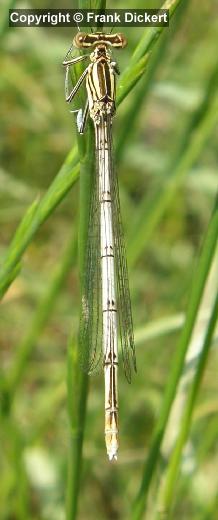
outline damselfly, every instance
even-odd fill
[[[78,130],[82,135],[89,114],[94,124],[96,155],[96,169],[92,185],[86,254],[79,338],[82,353],[86,344],[87,351],[82,361],[83,366],[90,374],[102,362],[104,368],[105,382],[105,440],[109,460],[117,459],[118,441],[118,395],[117,382],[118,360],[118,335],[120,339],[124,369],[127,380],[131,382],[131,374],[132,366],[136,372],[136,365],[132,318],[127,267],[120,210],[118,183],[113,164],[112,153],[112,118],[115,113],[115,77],[119,72],[118,66],[112,58],[110,48],[119,49],[124,48],[127,42],[123,34],[106,34],[99,32],[89,34],[79,32],[73,40],[73,44],[67,54],[63,63],[66,68],[65,89],[67,102],[71,102],[86,78],[87,99],[84,110],[77,110],[77,124]],[[69,67],[88,58],[90,62],[73,88],[69,87]],[[81,49],[93,48],[93,52],[76,57],[71,56],[72,46]]]

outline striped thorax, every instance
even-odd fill
[[[74,45],[79,48],[88,48],[94,46],[94,50],[90,55],[90,60],[91,62],[89,66],[86,81],[86,85],[88,96],[90,115],[95,124],[100,124],[101,116],[105,117],[107,115],[113,116],[115,112],[115,74],[119,72],[115,61],[112,61],[110,46],[117,49],[122,48],[127,44],[126,38],[123,34],[119,33],[113,35],[101,33],[90,34],[82,33],[78,33],[74,40]]]
[[[114,62],[111,62],[111,58],[110,54],[107,50],[106,46],[102,45],[97,47],[90,56],[91,63],[89,67],[89,72],[87,76],[87,89],[90,111],[90,115],[95,124],[100,124],[101,116],[105,117],[107,114],[111,116],[115,113],[115,77]]]

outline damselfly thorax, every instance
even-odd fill
[[[86,81],[86,86],[88,95],[90,116],[97,124],[100,123],[101,116],[105,116],[109,113],[112,117],[115,112],[115,80],[116,66],[115,62],[112,62],[110,54],[107,50],[106,45],[99,44],[90,56],[91,63],[89,66],[89,70]]]
[[[69,60],[67,59],[72,49],[67,54],[63,64],[67,67],[66,72],[66,99],[68,102],[72,100],[82,82],[86,77],[86,86],[88,97],[88,101],[83,113],[83,121],[81,117],[81,112],[78,111],[78,128],[81,134],[83,132],[88,112],[94,123],[99,124],[102,117],[104,118],[108,115],[113,116],[116,109],[115,103],[116,87],[115,75],[120,73],[117,64],[112,58],[111,52],[111,48],[120,49],[126,46],[127,41],[124,35],[120,33],[115,34],[93,33],[89,34],[80,32],[75,37],[73,41],[73,46],[80,49],[85,49],[94,48],[93,52],[89,55],[85,55]],[[68,85],[68,78],[69,66],[83,60],[89,58],[91,62],[85,70],[74,89],[69,94]]]

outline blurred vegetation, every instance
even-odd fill
[[[218,97],[217,93],[218,79],[217,37],[218,25],[216,1],[170,0],[168,4],[177,8],[170,22],[170,27],[158,33],[150,29],[125,28],[129,46],[115,54],[122,74],[118,88],[118,108],[114,123],[114,145],[119,177],[122,213],[126,239],[138,363],[138,373],[130,387],[120,369],[120,448],[118,464],[110,465],[106,457],[103,432],[104,422],[103,374],[89,378],[89,398],[86,412],[88,381],[77,370],[76,345],[80,304],[79,263],[81,270],[84,234],[83,221],[89,194],[83,183],[85,170],[90,168],[89,143],[87,136],[78,141],[73,118],[64,100],[64,72],[61,64],[75,33],[75,28],[7,28],[7,11],[15,2],[4,0],[0,29],[1,47],[1,86],[0,245],[1,256],[0,289],[2,296],[0,322],[0,447],[0,519],[5,520],[63,520],[67,503],[67,519],[122,519],[126,518],[216,520],[218,502],[217,451],[218,411],[217,392],[217,320],[218,256],[216,247],[218,223],[216,201],[217,181]],[[119,8],[145,8],[141,0],[134,3],[119,1]],[[161,1],[147,0],[146,8],[161,7]],[[61,7],[56,0],[45,4],[47,8]],[[83,158],[79,191],[79,154]],[[27,7],[44,8],[44,3],[39,1]],[[77,8],[77,2],[66,2],[64,7]],[[112,0],[106,7],[118,7]],[[92,128],[89,124],[88,135],[92,136]]]

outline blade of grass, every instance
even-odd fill
[[[73,147],[55,179],[39,204],[38,209],[22,237],[20,237],[19,242],[15,241],[15,236],[12,242],[14,244],[9,246],[8,251],[1,269],[0,276],[0,297],[3,297],[10,284],[10,280],[15,278],[10,274],[12,270],[15,273],[14,269],[19,262],[24,252],[33,238],[40,226],[49,216],[71,188],[74,183],[78,178],[79,174],[78,160],[79,160],[77,149]],[[134,86],[142,75],[147,64],[148,57],[146,54],[149,47],[149,52],[157,40],[163,29],[164,28],[154,28],[146,30],[146,37],[143,36],[136,49],[138,49],[136,55],[140,57],[132,59],[132,65],[128,67],[127,73],[122,75],[120,84],[118,88],[117,105],[122,101]],[[183,0],[172,0],[170,3],[170,16],[172,16],[177,6]],[[162,6],[165,7],[167,2]]]
[[[0,282],[0,295],[4,293],[10,285],[19,272],[20,268],[20,264],[16,263],[17,259],[17,245],[21,242],[22,238],[25,234],[26,230],[30,228],[29,227],[35,216],[37,210],[39,206],[39,199],[37,198],[30,206],[26,212],[19,226],[16,231],[15,235],[11,243],[10,248],[10,266],[8,269],[7,261],[2,269],[2,273],[3,283]]]
[[[68,474],[66,504],[66,516],[67,520],[74,520],[77,514],[81,473],[82,467],[82,453],[88,394],[88,375],[81,370],[78,360],[78,342],[75,346],[71,338],[68,348],[67,377],[68,406],[70,425],[70,436],[68,466]],[[87,236],[88,230],[91,187],[95,170],[95,163],[94,130],[92,122],[89,121],[87,132],[85,136],[78,136],[78,145],[80,156],[80,186],[79,217],[79,238],[78,242],[79,252],[79,268],[81,295],[82,297],[84,282]],[[79,3],[79,8],[83,9],[87,8],[104,9],[107,2],[100,0],[95,0],[90,4],[89,0],[81,0]],[[88,345],[84,344],[79,346],[86,351]]]
[[[0,40],[2,41],[4,37],[9,30],[8,17],[9,9],[13,9],[14,6],[16,2],[15,0],[8,0],[8,1],[4,7],[1,15],[0,34]]]
[[[208,455],[212,450],[212,449],[216,444],[217,440],[218,424],[218,417],[217,410],[212,416],[210,421],[207,425],[207,429],[203,438],[202,439],[200,446],[197,447],[197,450],[198,464],[200,464],[204,462]]]
[[[151,340],[155,338],[171,334],[176,331],[181,330],[185,322],[185,315],[181,313],[181,314],[174,315],[149,322],[143,327],[136,329],[135,334],[135,341],[136,345],[140,345],[140,344]],[[208,318],[208,311],[205,311],[201,317],[201,321],[203,325],[207,322]]]
[[[183,412],[188,390],[193,380],[196,368],[196,363],[201,353],[211,312],[217,292],[218,268],[218,250],[214,253],[214,257],[208,276],[198,313],[187,352],[185,360],[183,372],[181,376],[177,391],[168,421],[167,427],[165,431],[164,437],[161,448],[161,453],[163,460],[167,461],[169,459],[174,447],[177,436],[178,436]],[[207,308],[207,317],[205,312]],[[163,479],[164,477],[164,470],[163,472]]]
[[[180,186],[185,176],[198,157],[209,136],[217,121],[218,105],[217,91],[218,79],[218,63],[216,62],[207,84],[202,102],[193,115],[185,130],[175,154],[163,177],[163,182],[154,191],[150,196],[148,201],[147,193],[142,201],[129,233],[128,244],[128,258],[130,267],[135,263],[144,249],[152,234],[156,225],[157,225],[175,193]]]
[[[11,413],[11,407],[13,403],[13,399],[22,380],[28,365],[29,359],[40,333],[52,311],[59,292],[65,281],[71,267],[76,252],[75,247],[76,243],[74,237],[72,237],[66,251],[60,266],[56,269],[51,281],[42,299],[39,304],[27,334],[17,351],[14,363],[10,372],[10,377],[6,380],[4,376],[1,379],[1,402],[2,426],[8,432],[8,425],[14,424],[13,417]],[[16,499],[16,508],[20,513],[20,518],[29,518],[29,513],[26,513],[27,507],[27,499],[29,490],[27,495],[27,479],[23,464],[23,451],[25,447],[24,443],[19,443],[19,453],[16,452],[16,466],[17,470]],[[48,425],[48,416],[51,420],[51,415],[47,413],[52,411],[52,406],[50,401],[50,408],[47,407],[46,421]],[[12,437],[11,442],[17,451],[18,444],[15,437]],[[38,436],[42,429],[42,418],[40,417],[41,422],[37,430]],[[36,425],[34,425],[35,438],[27,441],[32,443],[37,436],[36,431]],[[53,391],[52,398],[56,402],[52,405],[57,407],[56,403],[57,399]]]
[[[145,77],[140,79],[138,89],[136,90],[132,101],[122,120],[122,124],[120,128],[116,146],[116,160],[118,164],[121,161],[125,152],[126,146],[131,139],[131,137],[135,128],[140,111],[151,89],[158,66],[162,63],[167,51],[170,42],[174,34],[182,20],[183,16],[188,5],[188,0],[183,0],[179,6],[175,17],[170,37],[169,36],[169,32],[165,30],[160,36],[157,48],[152,54],[149,63]],[[126,130],[128,127],[128,133]]]
[[[126,148],[127,144],[130,140],[135,128],[138,116],[141,108],[144,104],[149,92],[153,82],[155,72],[162,57],[164,53],[164,49],[167,48],[168,36],[167,32],[164,32],[158,46],[158,52],[152,54],[152,58],[149,62],[146,72],[145,77],[140,77],[139,86],[137,90],[135,88],[135,91],[133,99],[122,119],[122,123],[120,127],[119,133],[116,145],[116,160],[117,164],[122,161]],[[129,128],[127,133],[126,128]],[[147,63],[145,61],[145,66]]]
[[[202,350],[198,359],[194,377],[188,393],[187,400],[184,409],[183,415],[180,422],[180,429],[176,443],[169,461],[164,479],[164,483],[159,492],[159,506],[158,508],[162,514],[169,515],[172,508],[175,496],[175,489],[179,472],[183,449],[187,441],[191,426],[194,407],[197,398],[200,385],[204,374],[214,331],[218,317],[218,293],[211,311],[211,315],[208,326]],[[160,518],[158,514],[156,518]]]
[[[208,503],[207,511],[205,511],[200,516],[198,520],[212,520],[216,518],[218,507],[218,493],[217,493],[214,499],[214,501],[213,499],[209,505]]]
[[[160,471],[160,475],[158,479],[159,497],[160,497],[165,484],[166,475],[174,448],[180,431],[189,390],[193,381],[196,371],[196,367],[201,355],[205,339],[212,308],[217,294],[218,258],[216,250],[210,269],[196,320],[189,345],[186,355],[182,374],[178,385],[176,395],[170,413],[161,448],[161,457],[164,462],[161,466]],[[196,447],[190,441],[184,453],[184,463],[186,461],[188,450],[192,461],[192,469],[189,470],[188,479],[191,480],[194,476],[197,461],[196,452]],[[157,517],[157,504],[155,503],[149,513],[152,519]],[[205,317],[205,309],[210,309],[209,315],[207,315],[206,322],[202,323],[202,317]],[[195,413],[195,425],[198,418]],[[177,504],[180,499],[177,492]],[[155,494],[157,494],[157,486],[155,486]],[[210,350],[214,344],[211,341]],[[178,492],[181,493],[181,485]],[[185,479],[185,485],[187,486],[187,482]],[[158,506],[158,511],[161,509]],[[214,338],[215,340],[215,331]],[[183,478],[182,483],[184,482]]]
[[[70,424],[70,439],[68,463],[67,506],[67,520],[72,520],[76,518],[77,512],[82,462],[82,451],[84,432],[88,390],[88,375],[81,370],[78,360],[78,344],[74,344],[73,339],[69,340],[68,352],[67,373],[68,405]],[[84,155],[81,159],[80,178],[80,212],[79,235],[79,266],[81,285],[81,293],[83,288],[83,282],[87,233],[88,227],[89,207],[92,177],[95,170],[95,162],[93,140],[93,130],[89,124],[88,132],[84,141],[87,147]],[[83,344],[80,348],[86,349],[87,345]]]
[[[153,46],[155,41],[157,40],[164,29],[164,27],[150,27],[144,34],[136,48],[133,54],[131,59],[131,63],[137,63],[140,58],[146,53],[150,51]],[[166,0],[161,7],[161,9],[169,9],[169,20],[172,17],[177,7],[181,4],[183,0]]]
[[[78,366],[78,351],[77,344],[74,344],[72,339],[70,339],[68,348],[67,375],[68,410],[70,422],[70,434],[68,453],[68,470],[67,485],[66,508],[66,520],[74,520],[77,515],[78,502],[79,494],[82,465],[82,452],[84,433],[86,413],[88,390],[88,377]]]
[[[164,27],[152,27],[147,29],[144,33],[131,57],[129,65],[125,70],[121,76],[117,92],[117,105],[119,105],[134,86],[140,78],[144,72],[147,66],[151,51],[154,45],[158,40],[164,29]],[[177,7],[181,4],[183,0],[168,0],[160,7],[163,9],[169,9],[169,18],[171,19]]]
[[[10,245],[0,272],[0,298],[4,295],[7,289],[10,284],[11,278],[13,279],[18,264],[23,254],[39,227],[54,210],[69,190],[79,175],[79,165],[75,166],[78,161],[78,157],[77,152],[73,149],[69,154],[54,182],[53,182],[41,201],[38,199],[30,206],[24,216],[18,228]]]
[[[30,510],[31,506],[29,498],[30,494],[28,479],[23,458],[23,452],[25,445],[25,440],[20,431],[16,421],[12,416],[3,418],[1,432],[2,430],[2,436],[3,446],[6,448],[4,453],[9,465],[12,469],[10,477],[6,487],[7,503],[10,503],[10,509],[12,517],[14,516],[22,520],[28,520],[31,516]]]
[[[4,371],[3,371],[1,367],[0,368],[0,419],[5,415],[7,414],[7,411],[9,407],[8,398],[7,382]]]
[[[69,241],[66,250],[60,263],[55,270],[39,304],[34,314],[32,322],[29,326],[25,337],[18,347],[16,351],[14,362],[10,370],[10,376],[7,383],[8,391],[8,406],[10,407],[13,401],[13,398],[22,380],[28,365],[29,359],[39,336],[47,321],[51,314],[60,291],[66,280],[73,263],[73,261],[76,255],[76,243],[75,238],[73,235]]]
[[[189,302],[186,317],[186,321],[177,347],[174,361],[169,376],[165,392],[156,426],[154,432],[150,450],[144,469],[142,477],[141,485],[134,504],[131,518],[135,520],[141,519],[145,511],[148,492],[152,478],[158,462],[159,457],[160,447],[166,427],[170,411],[176,392],[177,387],[183,368],[185,357],[201,300],[207,277],[213,258],[217,243],[218,231],[218,201],[216,201],[215,208],[210,221],[195,274],[191,290]]]

